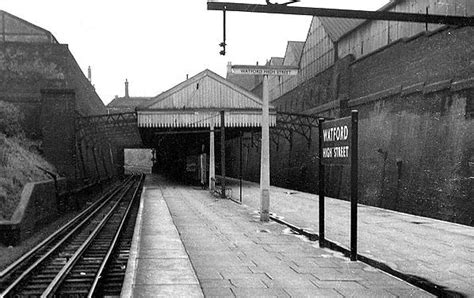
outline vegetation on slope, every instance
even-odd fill
[[[33,141],[26,138],[20,124],[24,117],[15,105],[0,100],[0,219],[10,219],[19,201],[23,187],[28,182],[38,181],[50,179],[39,167],[55,172],[55,168],[42,158],[38,149],[40,145],[38,141]]]

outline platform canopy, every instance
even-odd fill
[[[137,108],[138,120],[138,126],[144,128],[175,128],[208,127],[212,124],[216,127],[220,126],[220,112],[225,111],[225,127],[261,127],[262,101],[258,96],[236,85],[211,71],[207,69],[151,99],[148,105]],[[270,126],[276,126],[276,112],[274,107],[270,105]]]

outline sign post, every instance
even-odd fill
[[[350,247],[351,245],[350,257],[352,261],[357,261],[357,214],[358,192],[358,111],[352,111],[351,117],[347,117],[320,123],[320,171],[320,175],[324,175],[324,165],[330,165],[334,164],[345,165],[350,165],[351,171],[351,228]],[[324,241],[324,210],[321,210],[324,206],[324,177],[320,177],[320,195],[320,238],[322,230],[323,243]]]
[[[358,193],[358,111],[354,110],[351,113],[352,136],[351,141],[351,253],[350,257],[352,261],[357,261],[357,215]]]
[[[261,200],[260,220],[264,222],[269,222],[269,212],[270,196],[269,192],[270,184],[270,159],[269,136],[269,110],[268,79],[268,75],[263,75],[263,93],[262,116],[262,121],[261,123],[262,127],[261,150],[261,161],[260,182]]]
[[[222,177],[221,186],[222,187],[221,198],[226,198],[226,193],[225,191],[226,187],[226,183],[225,162],[225,112],[221,110],[220,114],[221,124],[221,145],[220,143],[221,151],[221,173]]]
[[[323,132],[322,123],[324,122],[324,118],[320,118],[318,127],[319,127],[319,167],[319,174],[318,172],[319,180],[319,211],[319,243],[320,247],[324,247],[325,241],[325,184],[324,186],[325,179],[325,175],[324,166],[322,158],[323,154],[322,146],[323,140]]]
[[[270,193],[269,194],[270,186],[270,153],[269,130],[269,101],[268,78],[269,75],[285,76],[292,75],[297,75],[298,71],[298,67],[284,66],[269,66],[247,65],[233,65],[231,68],[232,73],[244,75],[263,75],[263,87],[262,110],[262,130],[261,153],[260,188],[261,195],[260,198],[260,221],[265,222],[269,221]]]

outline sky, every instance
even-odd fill
[[[168,1],[148,0],[87,0],[75,1],[53,0],[0,0],[0,9],[24,19],[51,32],[61,44],[68,44],[70,50],[86,76],[89,65],[92,70],[92,82],[98,94],[106,105],[117,95],[124,96],[124,79],[129,81],[129,96],[154,96],[173,87],[186,79],[186,75],[192,76],[208,68],[225,78],[227,63],[238,64],[263,64],[272,57],[283,57],[288,41],[305,41],[312,17],[239,12],[227,12],[226,56],[219,55],[219,44],[223,39],[222,11],[207,11],[207,0],[172,0]],[[303,0],[296,6],[369,10],[377,10],[389,1],[386,0]],[[265,0],[236,0],[231,2],[265,4]]]

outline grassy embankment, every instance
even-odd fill
[[[40,142],[27,139],[21,127],[23,117],[19,110],[12,104],[0,100],[0,220],[5,219],[10,219],[19,201],[23,187],[26,183],[31,182],[52,179],[37,167],[40,167],[55,173],[54,167],[42,158],[38,148],[40,148]]]

